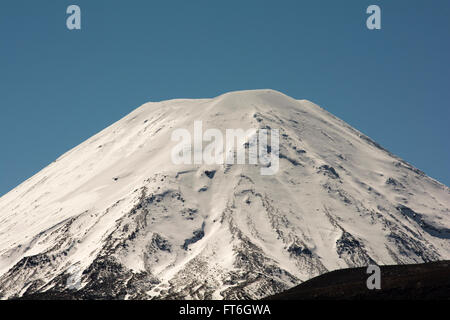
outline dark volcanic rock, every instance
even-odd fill
[[[368,290],[366,282],[370,274],[366,274],[367,267],[346,269],[334,271],[327,273],[312,279],[284,292],[265,298],[271,300],[382,300],[415,299],[450,299],[450,261],[443,261],[413,265],[403,265],[381,266],[381,290]]]

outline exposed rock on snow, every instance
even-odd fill
[[[213,99],[176,100],[148,103],[67,153],[0,199],[0,296],[7,298],[44,292],[49,296],[85,298],[150,299],[154,298],[227,299],[259,298],[279,292],[325,272],[342,268],[363,266],[373,262],[380,264],[399,264],[450,259],[450,190],[390,153],[364,135],[309,101],[293,99],[273,90],[230,92]],[[278,129],[280,134],[280,168],[274,176],[261,176],[259,165],[176,165],[170,162],[172,129],[192,127],[195,120],[202,120],[206,128],[217,128],[223,132],[228,128],[256,129],[269,128]]]

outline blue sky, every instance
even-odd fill
[[[450,23],[450,1],[426,1],[330,0],[292,1],[216,0],[169,1],[42,0],[38,1],[1,0],[0,8],[0,195],[5,193],[50,163],[62,154],[146,102],[175,98],[195,98],[212,97],[228,91],[245,89],[272,88],[299,99],[309,99],[341,118],[391,151],[445,184],[450,185],[449,115],[450,51],[449,37]],[[378,4],[382,10],[382,30],[370,31],[365,27],[366,9],[371,4]],[[66,8],[71,4],[80,5],[82,12],[82,31],[69,31],[66,27]]]

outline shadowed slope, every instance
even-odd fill
[[[450,299],[450,261],[443,261],[430,263],[414,265],[381,266],[381,290],[369,290],[366,285],[366,281],[369,276],[366,272],[366,268],[356,268],[339,270],[327,273],[309,280],[302,284],[286,291],[267,298],[270,300],[291,300],[350,299],[354,300],[367,299],[383,300],[396,299]]]

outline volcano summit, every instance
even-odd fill
[[[228,93],[212,99],[174,100],[148,103],[68,152],[40,172],[0,198],[0,297],[4,299],[39,294],[54,297],[89,299],[228,299],[261,298],[280,292],[328,271],[377,263],[381,265],[416,263],[450,259],[450,189],[386,150],[366,136],[309,101],[294,99],[271,89]],[[176,164],[170,159],[175,143],[170,137],[177,128],[192,128],[195,121],[202,121],[204,129],[213,128],[225,133],[227,129],[276,129],[279,133],[279,169],[274,175],[260,175],[263,164]]]

